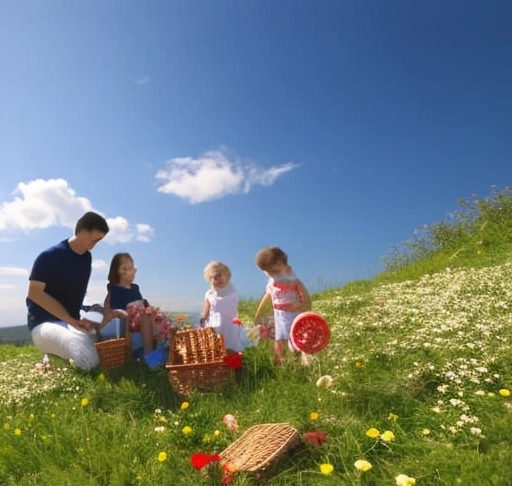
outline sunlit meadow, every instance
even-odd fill
[[[52,357],[50,369],[35,365],[43,357],[32,347],[0,346],[0,485],[64,485],[117,486],[126,485],[294,485],[503,486],[512,484],[509,468],[512,457],[512,374],[512,260],[509,247],[501,239],[510,234],[505,220],[497,220],[507,231],[490,232],[491,224],[480,224],[493,211],[483,211],[461,221],[467,229],[446,245],[429,243],[373,281],[357,282],[314,296],[313,309],[323,315],[332,327],[330,346],[313,358],[309,369],[290,357],[282,368],[274,367],[270,341],[264,340],[244,353],[244,365],[224,392],[179,397],[170,386],[165,370],[150,371],[137,362],[109,373],[81,373],[67,363]],[[200,471],[190,465],[193,453],[220,453],[253,424],[288,422],[303,436],[302,444],[277,461],[265,475],[220,471],[216,463]],[[493,194],[489,204],[499,201],[503,212],[510,211],[510,192]],[[249,324],[257,303],[248,300],[241,304],[243,321]],[[238,430],[222,422],[225,414],[232,414],[238,423]],[[483,202],[471,200],[472,210]]]

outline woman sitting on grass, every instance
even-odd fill
[[[146,356],[155,349],[155,340],[165,336],[168,329],[166,320],[155,321],[155,311],[142,296],[139,286],[134,283],[135,275],[137,270],[133,259],[129,253],[116,253],[112,259],[108,276],[107,295],[104,302],[104,319],[98,330],[101,338],[108,339],[118,337],[120,326],[119,320],[130,320],[132,350],[135,356],[141,352]]]

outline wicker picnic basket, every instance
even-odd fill
[[[256,472],[266,470],[291,450],[299,445],[301,441],[298,431],[288,423],[272,423],[268,424],[261,424],[253,426],[246,430],[239,438],[220,453],[221,461],[221,465],[228,464],[233,464],[238,471]]]
[[[123,366],[130,359],[131,351],[131,336],[127,325],[125,325],[126,332],[126,336],[96,342],[95,345],[100,361],[101,368],[105,371]]]
[[[178,393],[185,396],[191,394],[193,390],[208,391],[214,391],[222,387],[229,382],[232,372],[225,361],[227,355],[222,334],[218,335],[213,328],[203,328],[199,329],[170,329],[168,362],[166,366],[170,383],[173,389]]]

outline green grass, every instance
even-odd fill
[[[512,261],[508,209],[499,211],[472,199],[472,210],[452,222],[453,228],[433,225],[434,236],[408,248],[390,264],[385,272],[372,280],[355,282],[314,296],[313,309],[326,317],[333,333],[328,348],[314,357],[308,369],[292,359],[281,368],[274,367],[271,342],[264,341],[244,353],[244,365],[227,389],[218,393],[197,393],[187,398],[188,408],[170,386],[165,370],[149,371],[138,362],[108,373],[82,373],[53,357],[51,374],[32,371],[41,356],[33,347],[0,346],[0,485],[26,486],[218,485],[222,478],[214,466],[206,476],[192,468],[189,457],[196,452],[221,452],[253,424],[286,422],[303,432],[322,430],[328,439],[320,448],[304,444],[281,459],[263,478],[238,472],[232,479],[234,485],[372,486],[393,485],[399,473],[414,478],[417,486],[490,485],[501,486],[511,484],[509,466],[512,459],[512,399],[499,393],[512,388]],[[235,414],[241,427],[238,433],[227,429],[222,422],[224,414]],[[511,208],[509,191],[489,197],[503,208]],[[257,303],[245,300],[241,305],[242,316],[249,322]],[[317,387],[318,377],[329,374],[334,379],[331,388]],[[368,472],[358,472],[353,463],[363,458],[373,465]],[[321,474],[321,464],[332,464],[332,474]],[[387,442],[380,434],[390,430],[395,438]],[[378,437],[367,436],[369,428],[379,429]]]

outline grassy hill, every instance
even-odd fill
[[[33,347],[0,346],[0,484],[21,486],[44,485],[221,485],[333,485],[502,486],[510,484],[512,412],[512,195],[507,188],[480,200],[475,197],[462,202],[450,219],[419,229],[412,238],[386,255],[387,271],[370,281],[359,281],[314,296],[314,310],[327,317],[332,333],[330,345],[305,368],[292,358],[281,369],[274,366],[270,340],[245,351],[243,369],[237,371],[234,382],[223,392],[180,397],[172,390],[165,370],[150,371],[137,362],[110,373],[83,374],[54,358],[51,373],[34,373],[34,363],[42,357]],[[225,476],[216,465],[202,472],[191,467],[190,458],[195,452],[220,453],[253,424],[288,422],[301,433],[323,431],[327,439],[321,446],[304,441],[263,476],[239,472]],[[225,414],[233,414],[239,422],[239,432],[227,429],[222,420]],[[246,323],[254,313],[256,303],[248,300],[240,306]],[[255,454],[272,440],[254,444]]]

